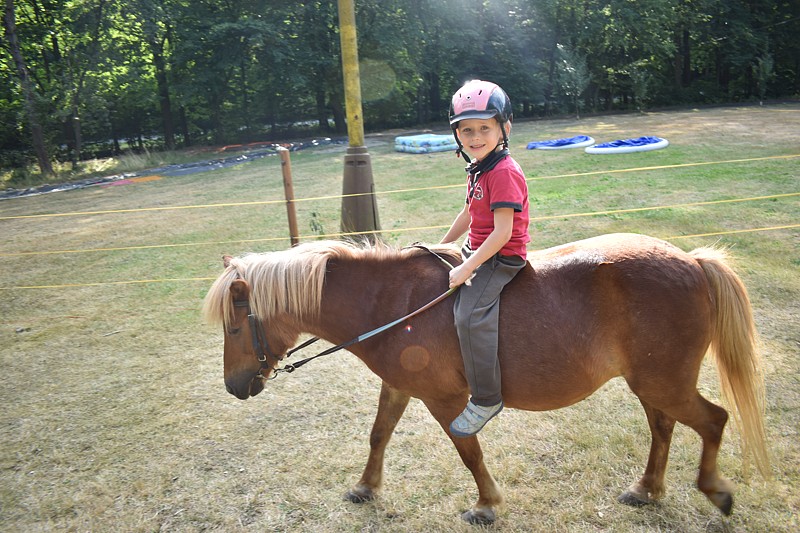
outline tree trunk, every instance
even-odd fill
[[[113,115],[110,120],[110,126],[113,146],[112,150],[114,155],[117,155],[121,153],[121,150],[119,140],[119,136],[116,127],[114,117],[113,119]]]
[[[730,73],[727,62],[723,56],[721,51],[717,50],[715,60],[717,83],[718,87],[722,92],[726,98],[730,96],[729,91]]]
[[[328,116],[326,106],[326,99],[325,88],[321,84],[316,87],[316,106],[317,118],[319,125],[319,129],[320,133],[325,133],[329,131],[330,127],[328,121]]]
[[[74,143],[72,153],[72,170],[76,171],[80,169],[80,162],[82,159],[82,133],[78,105],[78,94],[76,90],[69,120],[71,130]]]
[[[682,35],[682,43],[681,47],[683,63],[682,68],[682,87],[688,87],[691,83],[692,79],[691,64],[691,46],[690,33],[688,29],[684,29]]]
[[[428,86],[428,110],[425,117],[426,121],[430,121],[434,117],[439,118],[444,108],[441,97],[441,86],[439,73],[434,71],[427,74]],[[447,105],[449,108],[449,103]]]
[[[343,133],[347,131],[345,112],[342,100],[342,96],[338,90],[333,90],[330,99],[330,103],[333,113],[334,125],[336,133]]]
[[[223,124],[223,117],[221,99],[218,95],[214,94],[209,101],[212,127],[212,142],[217,145],[221,145],[225,143],[225,134]]]
[[[427,122],[427,117],[425,111],[426,107],[424,102],[425,86],[426,80],[425,82],[423,77],[423,82],[417,87],[416,102],[416,123],[421,124]]]
[[[179,109],[180,122],[182,131],[183,139],[183,146],[186,147],[192,146],[192,141],[190,135],[187,116],[186,115],[186,109],[184,106],[180,106]]]
[[[14,0],[5,0],[4,24],[5,32],[11,53],[15,63],[20,80],[24,97],[26,112],[30,129],[31,129],[33,146],[42,174],[49,176],[55,175],[45,144],[43,132],[36,115],[33,90],[30,81],[28,70],[23,57],[16,32]]]
[[[82,156],[82,134],[80,118],[80,105],[89,66],[88,66],[80,72],[77,83],[74,83],[74,90],[71,96],[71,105],[69,123],[71,129],[74,142],[72,158],[72,167],[73,171],[78,170]],[[106,1],[100,1],[96,7],[95,23],[88,54],[96,63],[98,52],[103,16],[103,11]],[[69,82],[73,83],[72,71],[70,71]]]
[[[163,47],[154,38],[150,43],[151,50],[153,54],[153,61],[155,68],[155,74],[159,99],[162,122],[164,133],[164,141],[167,150],[175,150],[175,138],[173,121],[172,117],[170,96],[165,61],[163,55]]]
[[[683,75],[682,71],[683,61],[683,51],[681,47],[681,37],[679,31],[677,31],[673,36],[673,41],[675,45],[675,52],[672,58],[672,70],[673,84],[676,89],[681,87]]]
[[[557,67],[556,63],[557,53],[557,46],[558,42],[556,36],[549,50],[548,57],[548,66],[547,81],[545,82],[544,97],[544,116],[550,116],[553,111],[552,104],[555,98],[556,79]]]

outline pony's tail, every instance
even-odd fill
[[[750,301],[745,287],[741,280],[728,265],[726,251],[714,248],[703,247],[689,253],[700,264],[709,282],[715,307],[715,321],[711,347],[715,357],[720,378],[723,399],[733,412],[733,419],[742,436],[744,458],[752,453],[756,467],[764,478],[770,478],[770,468],[764,423],[765,404],[764,383],[760,357],[756,349],[756,333]],[[744,465],[746,474],[748,463],[745,458]]]

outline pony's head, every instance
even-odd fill
[[[339,241],[316,241],[302,244],[284,251],[223,258],[225,269],[209,290],[203,306],[203,314],[206,322],[223,326],[224,338],[224,376],[227,390],[242,400],[263,391],[264,380],[270,377],[289,348],[295,344],[300,334],[319,319],[325,277],[329,261],[368,262],[381,272],[381,264],[430,254],[414,247],[398,250],[379,242],[356,244]],[[459,257],[457,250],[452,246],[434,248],[453,258]]]
[[[269,377],[286,352],[296,341],[300,332],[299,322],[318,314],[326,263],[329,255],[321,246],[300,246],[286,251],[260,254],[249,254],[238,258],[224,257],[224,271],[213,284],[205,298],[203,313],[206,322],[223,326],[224,338],[224,374],[226,389],[242,400],[262,392],[265,379]]]
[[[288,349],[295,344],[302,329],[301,324],[316,317],[319,312],[326,266],[329,259],[357,253],[358,248],[350,244],[334,241],[319,241],[300,245],[285,251],[246,255],[238,258],[224,256],[224,271],[213,284],[204,300],[203,315],[208,323],[222,326],[224,334],[224,374],[226,389],[241,400],[262,392],[265,381],[272,373]]]

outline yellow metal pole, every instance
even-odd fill
[[[346,111],[349,142],[344,164],[342,211],[341,218],[341,228],[343,232],[362,232],[375,237],[380,227],[374,189],[370,156],[364,142],[364,133],[355,17],[354,0],[338,0],[340,39],[341,45]]]
[[[357,45],[357,36],[354,7],[354,0],[338,0],[341,51],[343,71],[347,124],[350,146],[364,146],[364,133],[361,100],[360,75]]]

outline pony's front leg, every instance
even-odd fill
[[[456,404],[440,405],[425,402],[429,410],[451,439],[455,446],[464,464],[471,472],[477,485],[479,496],[478,500],[472,508],[461,514],[462,519],[469,523],[483,525],[492,524],[496,518],[495,508],[503,503],[503,495],[496,482],[484,463],[482,450],[477,436],[462,438],[452,436],[449,431],[449,426],[452,421],[462,411],[465,401]]]
[[[410,400],[410,396],[400,392],[383,382],[380,395],[377,414],[370,435],[370,454],[364,471],[358,483],[344,495],[346,499],[354,503],[361,503],[373,500],[382,483],[385,450],[396,426],[403,414]]]

